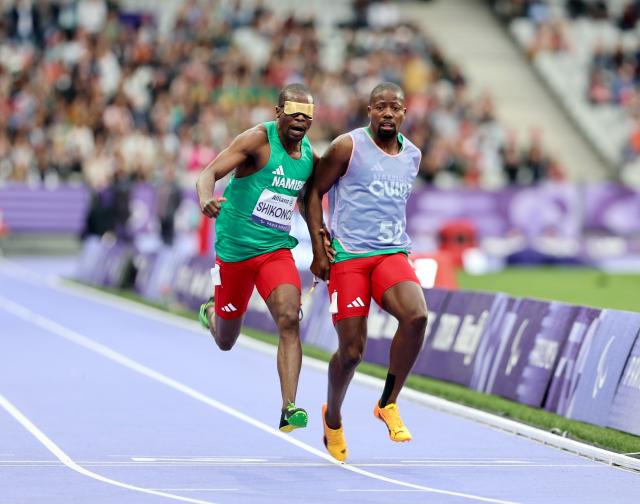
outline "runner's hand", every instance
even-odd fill
[[[331,243],[330,235],[327,229],[323,228],[321,232],[323,236],[323,242],[324,250],[330,262],[334,261],[336,254],[335,248],[332,248]]]
[[[316,278],[326,281],[329,279],[330,264],[329,259],[326,254],[319,254],[314,256],[314,258],[311,264],[310,269]]]
[[[216,198],[211,198],[207,200],[203,201],[201,199],[200,204],[201,212],[206,216],[210,218],[217,218],[219,214],[221,209],[222,203],[227,201],[227,199],[223,197]]]
[[[320,253],[314,253],[314,257],[310,269],[316,278],[326,281],[329,279],[330,266],[330,262],[334,260],[336,252],[331,246],[330,234],[324,225],[320,232],[322,240],[324,254]]]

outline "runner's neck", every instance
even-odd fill
[[[402,134],[398,132],[396,139],[393,139],[384,140],[373,134],[370,124],[364,129],[371,138],[381,149],[389,154],[394,155],[402,152],[404,144]],[[393,152],[397,144],[398,152]],[[396,142],[394,145],[394,140]]]

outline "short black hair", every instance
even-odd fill
[[[311,98],[311,103],[313,103],[313,96],[309,89],[306,85],[299,83],[293,83],[284,87],[280,92],[278,98],[278,106],[282,107],[291,95],[305,95]]]
[[[369,104],[372,104],[376,96],[381,93],[387,91],[391,91],[397,93],[404,102],[405,94],[402,88],[398,84],[391,82],[384,82],[375,86],[371,92],[369,100]]]

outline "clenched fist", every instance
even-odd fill
[[[205,200],[200,200],[200,204],[201,212],[206,216],[210,218],[217,218],[220,212],[222,205],[222,203],[227,201],[227,199],[223,197],[218,197],[216,198],[212,198]]]

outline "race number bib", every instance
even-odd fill
[[[291,231],[291,224],[296,197],[278,193],[265,189],[260,196],[252,213],[252,220],[262,225],[274,229],[287,232]]]

